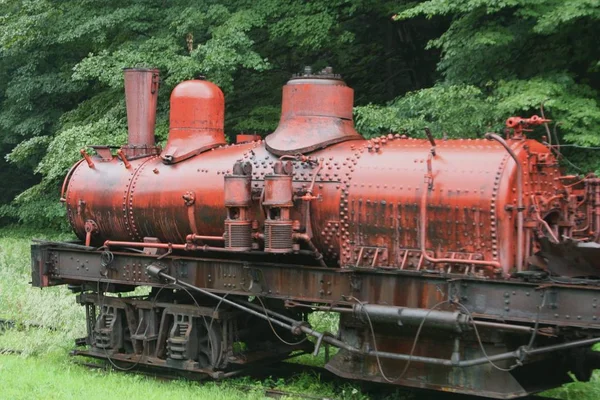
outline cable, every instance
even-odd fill
[[[417,344],[423,327],[425,323],[431,312],[438,308],[440,306],[450,302],[447,300],[435,304],[433,307],[431,307],[427,313],[423,318],[419,326],[416,334],[413,343],[409,357],[402,372],[395,380],[401,379],[406,373],[412,361]],[[369,322],[372,328],[372,325],[369,317]],[[372,331],[373,335],[375,333]]]
[[[209,350],[214,350],[212,349],[216,347],[212,341],[210,334],[211,330],[212,330],[212,326],[215,320],[216,319],[212,318],[209,325],[206,320],[206,316],[202,315],[201,316],[204,322],[205,326],[207,326],[207,334],[209,341]],[[188,289],[181,285],[175,282],[174,285],[179,288],[185,291],[191,298],[197,307],[201,310],[201,307],[195,298]],[[233,289],[224,294],[217,304],[213,311],[213,313],[217,311],[221,305],[224,299],[231,293]],[[223,349],[219,349],[220,351]]]
[[[484,356],[487,360],[490,365],[496,369],[505,372],[509,372],[521,365],[521,360],[518,360],[516,364],[508,368],[504,368],[500,367],[491,360],[486,352],[477,327],[475,323],[474,319],[470,311],[461,303],[457,301],[452,302],[459,306],[468,316],[473,325],[474,331],[482,352]],[[537,335],[539,320],[542,308],[545,306],[546,295],[547,291],[544,291],[541,304],[538,307],[538,311],[534,328],[532,335],[526,347],[529,351]]]
[[[377,363],[379,371],[383,378],[389,383],[393,383],[401,379],[406,373],[412,361],[421,332],[424,325],[431,312],[445,303],[456,304],[467,314],[475,333],[479,345],[484,356],[492,367],[503,372],[509,372],[521,365],[520,359],[515,365],[508,368],[504,368],[497,365],[489,358],[482,341],[475,321],[471,313],[461,302],[446,300],[436,304],[430,308],[418,327],[408,359],[402,371],[398,377],[392,379],[387,377],[383,370],[377,347],[376,338],[373,325],[369,315],[366,311],[365,313],[370,329]],[[537,335],[542,308],[545,306],[546,294],[546,290],[544,292],[541,304],[539,305],[533,332],[526,348],[530,350]],[[354,296],[348,297],[362,306],[364,304]]]
[[[256,295],[255,297],[259,300],[263,309],[264,313],[267,318],[267,321],[271,329],[274,334],[280,341],[289,346],[295,346],[304,343],[307,339],[308,341],[308,337],[306,336],[301,340],[297,342],[291,343],[293,342],[288,342],[279,336],[273,326],[268,315],[266,308],[260,296]]]
[[[585,146],[574,144],[563,144],[559,145],[551,145],[551,147],[571,147],[580,149],[591,150],[600,150],[600,146]]]
[[[496,369],[505,372],[509,372],[518,367],[519,363],[507,368],[500,367],[493,362],[489,357],[485,349],[477,328],[477,327],[473,322],[473,326],[476,337],[482,352],[484,356],[490,365]],[[459,301],[454,303],[459,306],[468,316],[470,321],[474,322],[472,315],[468,309],[463,305]]]
[[[559,142],[557,131],[558,126],[559,126],[563,123],[559,121],[560,122],[555,123],[554,128],[553,126],[553,131],[556,142],[557,147],[558,145],[559,154],[563,155],[562,154],[560,151],[561,144]]]
[[[538,305],[538,312],[536,316],[536,321],[534,325],[534,330],[531,337],[527,347],[529,349],[531,349],[537,335],[537,333],[539,325],[539,320],[541,315],[541,311],[545,304],[547,291],[544,291],[542,297],[542,301],[540,305],[539,307]]]
[[[384,372],[378,352],[375,333],[372,322],[368,313],[366,311],[365,313],[371,332],[377,365],[380,373],[385,380],[390,383],[393,383],[401,379],[406,373],[412,361],[412,357],[414,356],[414,352],[419,339],[422,328],[430,314],[434,310],[441,305],[450,302],[447,300],[440,302],[431,307],[427,313],[423,318],[417,330],[413,343],[409,357],[402,372],[398,377],[391,379],[386,376]],[[348,297],[355,301],[362,306],[363,304],[362,302],[353,296]]]
[[[586,171],[574,164],[558,151],[555,147],[556,146],[550,146],[548,142],[541,142],[545,145],[549,146],[550,150],[554,152],[558,159],[562,159],[565,161],[574,168],[579,171],[583,173],[587,172]],[[564,146],[566,145],[562,145],[560,146]]]

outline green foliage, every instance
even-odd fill
[[[559,132],[564,132],[562,138],[569,142],[584,146],[600,146],[600,108],[596,99],[597,95],[589,86],[578,84],[567,74],[556,74],[524,80],[502,80],[496,83],[487,85],[480,89],[476,86],[464,84],[456,85],[438,84],[434,87],[409,93],[395,100],[386,106],[369,105],[356,108],[357,127],[366,137],[391,132],[400,132],[415,136],[422,136],[424,127],[429,126],[437,137],[481,137],[487,131],[501,131],[506,117],[514,115],[529,115],[540,111],[540,105],[543,105],[546,116],[560,123]]]
[[[368,125],[367,134],[405,130],[413,133],[430,124],[441,135],[444,131],[450,136],[471,136],[489,129],[498,131],[502,128],[501,122],[511,115],[527,116],[539,112],[543,103],[546,116],[560,125],[558,132],[561,141],[583,146],[598,146],[600,142],[600,112],[598,90],[600,79],[598,68],[599,53],[594,51],[600,18],[600,0],[558,0],[481,0],[449,1],[431,0],[405,6],[394,18],[400,22],[424,16],[429,19],[451,18],[449,27],[442,35],[429,41],[428,48],[441,50],[441,58],[437,67],[443,79],[430,89],[424,89],[393,101],[384,107],[372,106],[356,110],[362,125]],[[600,162],[589,153],[576,155],[579,163],[595,170],[600,170]]]
[[[387,106],[368,105],[356,108],[356,124],[360,132],[367,137],[389,132],[398,133],[405,133],[413,137],[423,135],[423,129],[429,126],[438,137],[444,135],[451,137],[474,137],[484,131],[492,121],[488,113],[491,107],[482,91],[476,87],[467,85],[438,85],[431,88],[408,93],[392,102]]]
[[[247,117],[242,120],[235,125],[234,129],[241,132],[253,132],[267,134],[275,130],[280,116],[280,108],[272,106],[257,106],[250,111]]]

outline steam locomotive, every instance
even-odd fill
[[[586,380],[599,361],[590,347],[600,341],[599,303],[600,180],[593,175],[582,177],[562,174],[554,146],[526,138],[527,129],[549,122],[541,117],[509,117],[505,136],[491,133],[480,139],[439,139],[428,132],[425,140],[392,133],[367,140],[355,131],[353,120],[353,90],[330,68],[315,73],[309,67],[284,85],[280,126],[263,140],[227,144],[224,132],[224,95],[216,85],[204,79],[187,80],[175,87],[170,98],[170,130],[164,150],[156,145],[154,135],[159,75],[156,69],[128,69],[124,71],[129,143],[117,148],[97,145],[81,150],[81,159],[68,172],[60,195],[78,242],[42,242],[32,244],[32,285],[39,287],[68,284],[86,311],[87,335],[78,353],[126,365],[143,365],[202,374],[219,379],[237,375],[254,366],[280,361],[300,352],[318,352],[323,347],[340,349],[325,366],[340,377],[498,398],[516,398],[562,384],[570,372]],[[340,314],[337,334],[312,328],[307,316],[317,310]],[[142,286],[147,294],[124,294]]]

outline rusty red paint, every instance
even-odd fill
[[[154,135],[158,94],[159,78],[159,71],[156,69],[134,68],[129,68],[124,70],[124,80],[128,127],[128,142],[124,149],[128,156],[133,157],[150,155],[155,152],[155,140]]]
[[[183,82],[176,86],[171,95],[170,121],[169,134],[166,147],[161,154],[163,161],[168,164],[180,162],[209,149],[225,144],[224,127],[224,96],[220,88],[211,82],[205,80],[197,79]]]
[[[91,238],[93,244],[109,240],[142,242],[145,237],[154,237],[165,243],[185,244],[189,234],[219,238],[225,230],[235,230],[248,237],[240,241],[239,250],[259,249],[267,231],[280,230],[285,252],[292,251],[292,244],[307,247],[306,241],[295,241],[293,233],[305,233],[329,265],[410,270],[432,269],[489,276],[510,274],[513,268],[520,269],[537,250],[536,232],[552,229],[554,237],[570,234],[594,236],[600,231],[599,206],[576,200],[584,194],[595,201],[597,193],[564,184],[557,162],[550,149],[538,142],[516,135],[505,142],[515,158],[501,144],[488,140],[420,140],[387,135],[367,140],[355,137],[351,119],[352,91],[335,75],[300,76],[286,86],[281,124],[270,140],[232,145],[223,145],[223,99],[221,90],[209,81],[195,80],[182,83],[173,91],[170,139],[162,157],[148,157],[126,161],[124,169],[119,160],[96,157],[74,168],[65,192],[68,215],[77,235],[85,238],[85,221],[94,220],[98,228]],[[289,153],[321,136],[324,148],[309,154],[278,155],[268,151],[276,143],[290,145]],[[516,130],[547,121],[535,116],[528,119],[511,118],[509,125]],[[306,131],[289,129],[298,121],[308,125],[320,113],[312,135],[302,136]],[[231,173],[239,159],[248,165],[247,175],[236,177]],[[330,143],[331,131],[352,133],[341,137],[342,143]],[[164,165],[165,154],[171,154],[173,165]],[[584,216],[585,221],[575,220],[572,209]],[[316,95],[326,96],[314,104],[308,101]],[[591,178],[581,183],[595,189]],[[194,194],[194,202],[185,201],[190,192]],[[345,129],[338,131],[340,120]]]
[[[312,74],[312,70],[306,70],[304,74],[292,78],[283,88],[282,107],[281,119],[278,128],[265,139],[267,149],[273,154],[282,155],[310,152],[329,145],[349,140],[358,140],[363,138],[355,130],[352,116],[353,110],[353,90],[347,86],[339,76],[332,73],[331,69],[326,69],[317,74]]]
[[[557,285],[551,280],[540,286],[537,270],[523,278],[522,270],[532,266],[549,270],[560,277],[598,275],[597,250],[576,247],[579,241],[596,242],[600,239],[600,180],[591,174],[583,178],[562,175],[552,148],[523,136],[529,125],[546,124],[547,119],[510,117],[506,141],[493,133],[476,140],[436,140],[429,130],[425,140],[390,134],[366,140],[357,135],[352,122],[352,91],[330,69],[315,75],[310,71],[289,81],[284,90],[280,127],[264,141],[225,145],[222,127],[223,96],[218,86],[200,79],[179,84],[171,96],[171,127],[168,145],[163,154],[126,145],[113,155],[108,147],[97,146],[71,169],[62,188],[70,224],[87,246],[43,244],[32,247],[32,280],[35,287],[69,283],[92,289],[100,276],[108,291],[130,290],[139,284],[165,288],[161,277],[195,289],[208,299],[215,293],[262,297],[280,307],[266,305],[272,313],[290,304],[351,309],[361,302],[379,306],[382,313],[372,327],[355,314],[342,314],[338,339],[324,339],[342,349],[327,367],[340,376],[378,381],[389,371],[394,383],[506,398],[534,392],[531,378],[541,377],[541,384],[557,385],[558,378],[547,379],[546,373],[555,368],[550,358],[524,357],[518,374],[497,371],[489,365],[460,369],[453,361],[481,359],[480,348],[491,354],[532,346],[526,334],[543,324],[535,342],[564,343],[580,335],[597,336],[596,288],[574,282]],[[192,304],[179,304],[180,298],[169,298],[166,290],[159,303],[111,297],[123,318],[109,320],[127,322],[134,353],[158,355],[156,359],[139,361],[168,366],[173,354],[166,352],[172,333],[179,331],[173,319],[192,321],[197,312]],[[439,333],[432,320],[424,322],[421,341],[412,345],[415,328],[395,322],[398,308],[421,308],[419,315],[439,306],[453,315],[460,312],[466,322],[472,317],[481,321],[483,344],[466,329],[451,337]],[[93,343],[107,328],[87,328],[91,356],[105,354],[104,342]],[[403,377],[392,374],[405,366],[402,360],[413,348],[415,357],[431,357],[444,362],[417,361]],[[94,300],[85,300],[88,317],[102,325],[102,313],[96,320]],[[395,356],[381,362],[373,358],[374,348]],[[118,343],[112,346],[115,357],[129,357]],[[137,340],[148,328],[157,342]],[[517,356],[511,355],[501,365],[509,367]],[[108,330],[123,338],[125,328]],[[299,320],[292,332],[305,332]],[[244,324],[244,316],[230,321]],[[166,315],[177,307],[179,315]],[[155,316],[162,312],[160,328]],[[548,260],[559,257],[559,265]],[[88,296],[98,300],[100,292]]]

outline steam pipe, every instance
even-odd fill
[[[307,244],[311,251],[314,257],[319,263],[321,267],[327,268],[327,266],[323,259],[323,255],[319,252],[317,248],[313,243],[309,235],[305,234],[300,234],[298,233],[293,235],[293,238],[296,240],[303,241]]]
[[[193,234],[191,234],[186,236],[186,242],[193,242],[198,240],[201,241],[224,241],[224,240],[223,236],[209,236]]]
[[[523,230],[524,219],[523,212],[525,208],[523,202],[523,191],[522,166],[516,155],[504,139],[497,134],[488,132],[484,135],[486,139],[495,140],[503,146],[513,159],[517,168],[517,241],[516,264],[518,272],[522,271],[523,265],[522,266],[523,260],[524,228]]]
[[[136,242],[116,241],[112,241],[108,240],[104,242],[104,246],[109,247],[122,247],[145,248],[151,248],[173,250],[196,251],[228,252],[228,253],[232,252],[232,251],[219,247],[215,247],[203,245],[200,246],[192,243],[181,244],[165,243],[156,243]]]
[[[170,251],[174,250],[193,251],[216,252],[234,254],[241,254],[239,251],[231,250],[221,247],[217,247],[205,245],[197,245],[193,243],[180,244],[166,243],[133,242],[121,241],[116,241],[106,240],[103,245],[108,248],[113,247],[147,248],[165,249]],[[317,257],[313,251],[305,250],[301,250],[293,253],[315,257]],[[273,254],[261,251],[250,251],[245,254],[260,255],[271,255]],[[327,267],[323,262],[321,266]]]
[[[118,149],[120,150],[117,150],[117,155],[119,156],[123,163],[126,169],[130,169],[131,167],[131,165],[128,160],[125,154],[122,149]]]
[[[81,149],[80,152],[81,155],[88,165],[89,168],[94,168],[95,165],[94,164],[91,158],[84,149]]]

